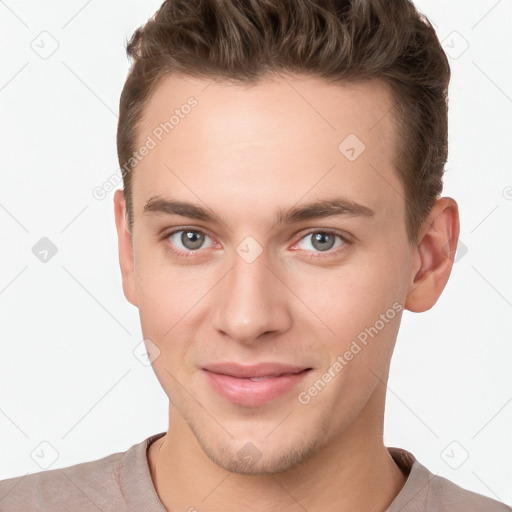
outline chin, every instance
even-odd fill
[[[326,443],[326,433],[321,429],[315,429],[311,432],[309,437],[305,437],[305,431],[294,428],[293,433],[282,430],[280,437],[276,434],[272,440],[264,438],[243,436],[243,439],[237,438],[225,438],[222,442],[210,435],[203,436],[193,430],[196,438],[203,451],[212,462],[225,470],[236,474],[247,475],[268,475],[282,473],[291,469],[301,464],[316,452]]]
[[[219,450],[218,447],[212,450],[203,449],[212,462],[230,472],[242,475],[268,475],[282,473],[291,469],[300,464],[314,452],[314,447],[310,445],[302,445],[296,448],[284,449],[279,450],[279,452],[256,448],[254,444],[249,441],[239,449]]]

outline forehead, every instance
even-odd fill
[[[395,128],[392,112],[394,101],[389,86],[380,80],[333,84],[314,77],[298,75],[278,75],[268,76],[253,84],[235,84],[217,79],[199,79],[184,75],[169,75],[161,80],[144,108],[140,124],[139,137],[155,130],[160,123],[171,122],[170,130],[164,131],[164,137],[172,131],[175,138],[188,127],[193,128],[197,137],[208,135],[204,139],[214,142],[234,135],[228,131],[235,131],[240,141],[247,135],[263,131],[270,135],[284,125],[295,135],[308,135],[320,131],[336,133],[336,137],[350,130],[357,132],[362,139],[374,143],[381,138],[382,132],[387,134]],[[290,123],[294,118],[308,123]],[[201,121],[194,123],[194,118]],[[194,107],[188,108],[194,102]]]
[[[309,200],[335,190],[354,200],[378,209],[386,208],[386,202],[402,200],[401,184],[396,174],[394,162],[396,142],[392,95],[386,86],[377,81],[347,84],[330,84],[320,79],[295,75],[281,75],[250,85],[234,85],[226,82],[172,75],[163,79],[146,105],[140,124],[136,147],[140,148],[151,138],[152,148],[137,166],[133,178],[134,205],[143,208],[142,202],[156,195],[183,193],[188,199],[207,198],[221,208],[227,199],[236,202],[236,196],[251,200],[254,208],[267,206],[269,200],[280,198],[290,204],[307,195]],[[285,192],[285,197],[273,194],[273,189]]]

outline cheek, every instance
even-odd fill
[[[139,315],[143,337],[150,340],[156,356],[151,362],[154,372],[162,387],[170,398],[175,400],[179,393],[179,389],[173,377],[178,377],[189,338],[186,331],[187,311],[191,309],[185,302],[179,288],[171,277],[155,269],[154,271],[140,272],[137,286]]]
[[[319,329],[318,333],[328,347],[332,359],[344,354],[356,341],[362,349],[354,359],[373,359],[380,360],[387,357],[394,343],[398,330],[402,307],[399,264],[380,259],[367,253],[366,258],[360,257],[357,264],[343,266],[338,269],[331,269],[322,274],[301,279],[297,291],[298,297],[304,297],[311,314],[306,317]],[[367,350],[371,343],[373,347],[371,351]],[[358,351],[356,346],[353,351]]]
[[[141,273],[137,278],[137,291],[138,305],[142,329],[145,336],[152,338],[162,343],[171,338],[179,328],[188,311],[191,307],[190,302],[195,298],[182,292],[182,285],[181,281],[155,269],[155,272]]]
[[[208,293],[212,286],[213,273],[197,267],[176,264],[172,264],[162,250],[156,250],[145,252],[141,251],[135,261],[135,280],[138,305],[142,329],[144,336],[150,338],[164,351],[169,351],[183,343],[191,336],[191,324],[198,325],[192,321],[203,312],[201,302]]]

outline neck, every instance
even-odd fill
[[[250,475],[231,473],[213,463],[205,454],[183,417],[174,408],[170,417],[168,432],[149,447],[148,456],[151,475],[158,495],[167,510],[223,510],[227,512],[239,510],[271,512],[280,509],[303,511],[367,510],[373,512],[384,512],[400,491],[407,478],[393,461],[382,441],[383,408],[375,415],[375,403],[383,403],[377,389],[358,417],[337,437],[331,440],[300,464],[282,473],[259,475]]]

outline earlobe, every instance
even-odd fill
[[[134,268],[133,247],[132,238],[129,230],[125,199],[123,190],[116,190],[114,196],[114,204],[115,218],[118,237],[119,260],[122,276],[123,289],[125,296],[130,303],[137,307]]]
[[[431,309],[437,301],[446,285],[452,269],[460,229],[457,203],[452,198],[442,197],[437,200],[424,224],[418,245],[416,249],[416,262],[405,304],[406,309],[413,312],[422,312]]]

